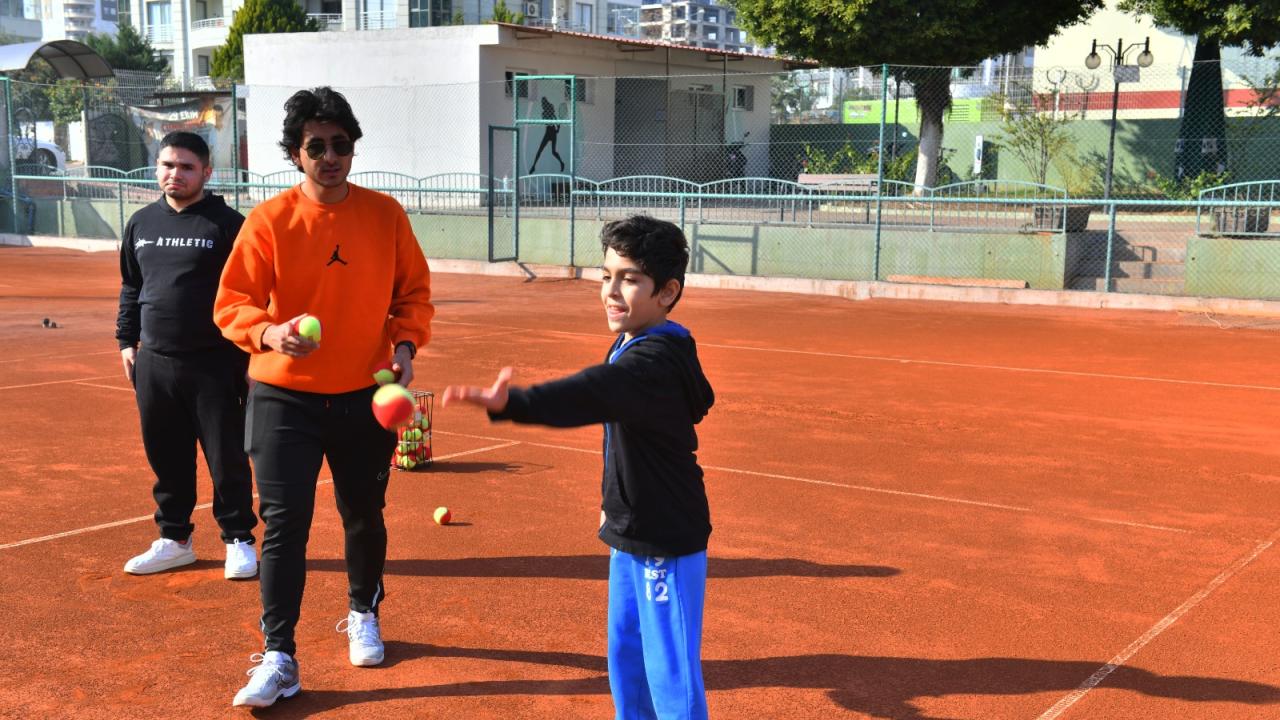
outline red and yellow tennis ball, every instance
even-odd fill
[[[387,430],[392,430],[405,423],[413,417],[415,407],[412,394],[399,384],[391,383],[384,385],[375,392],[372,401],[372,410],[376,420]]]
[[[438,525],[447,525],[451,520],[451,512],[447,507],[441,506],[434,511],[433,518]]]
[[[393,369],[391,361],[384,361],[376,366],[373,374],[373,378],[380,387],[394,382],[398,379]]]
[[[322,334],[320,321],[314,315],[304,315],[297,320],[294,327],[294,332],[301,337],[305,338],[317,344],[320,343]]]

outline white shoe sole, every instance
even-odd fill
[[[236,570],[224,567],[224,579],[248,579],[257,576],[258,572],[258,566],[256,563],[253,567],[247,570]]]
[[[287,698],[294,696],[301,690],[300,682],[289,687],[283,688],[273,697],[269,699],[249,698],[242,698],[238,693],[233,700],[233,706],[240,707],[269,707],[282,697]]]
[[[193,555],[176,558],[142,567],[131,568],[127,562],[124,568],[125,573],[136,575],[147,575],[193,564],[196,562],[197,558]]]
[[[363,657],[359,658],[349,655],[349,659],[352,665],[358,667],[368,667],[380,665],[384,661],[385,657],[383,654],[376,657]]]

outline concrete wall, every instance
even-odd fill
[[[464,26],[360,32],[329,32],[246,36],[245,51],[249,169],[260,174],[293,169],[278,148],[284,101],[296,90],[328,84],[342,91],[350,101],[365,136],[358,145],[353,171],[370,170],[395,171],[418,177],[447,172],[478,172],[480,154],[478,69],[481,44],[497,41],[497,26]]]
[[[1188,239],[1185,272],[1185,294],[1252,299],[1280,298],[1280,276],[1275,269],[1280,266],[1280,239],[1257,237],[1238,238],[1197,236]]]

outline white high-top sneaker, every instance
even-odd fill
[[[352,610],[347,617],[339,622],[336,627],[337,632],[347,632],[349,644],[349,661],[356,666],[372,666],[380,664],[384,659],[384,645],[381,639],[378,618],[374,613],[362,613]]]

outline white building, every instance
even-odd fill
[[[40,5],[34,0],[0,0],[0,32],[19,38],[24,42],[37,41],[43,38]]]
[[[41,39],[45,42],[66,39],[81,41],[90,33],[114,35],[117,31],[118,13],[119,6],[117,0],[38,0],[42,25]]]
[[[705,48],[751,53],[758,51],[754,42],[737,24],[736,10],[709,0],[677,0],[673,2],[644,4],[640,7],[638,25],[639,37]]]
[[[783,59],[614,37],[510,25],[489,24],[362,33],[307,33],[248,36],[245,46],[249,170],[262,174],[292,169],[277,146],[283,101],[297,89],[328,84],[346,93],[364,129],[357,162],[358,169],[394,171],[416,177],[452,172],[487,173],[489,125],[511,125],[517,103],[522,117],[539,118],[549,105],[559,118],[567,117],[567,89],[556,81],[513,81],[517,75],[576,75],[578,175],[595,179],[648,174],[686,176],[707,152],[722,158],[727,145],[748,136],[746,172],[749,176],[766,172],[770,116],[769,75],[787,67]],[[533,125],[524,128],[520,161],[522,174],[534,168],[538,173],[562,171],[552,154],[537,155],[546,127]],[[568,130],[559,137],[559,155],[568,162]],[[663,147],[684,145],[686,152],[664,152]]]

